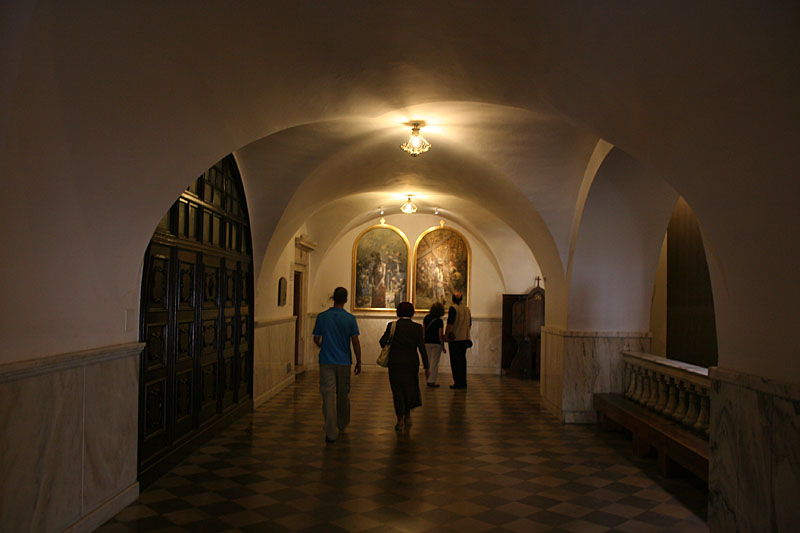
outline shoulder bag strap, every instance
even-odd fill
[[[390,337],[387,344],[391,344],[393,340],[393,336],[394,337],[397,324],[397,321],[393,321],[391,326],[390,333]]]

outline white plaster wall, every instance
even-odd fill
[[[602,164],[589,192],[570,269],[569,329],[587,331],[648,331],[653,287],[659,254],[670,216],[678,195],[669,185],[627,154],[615,148]]]
[[[667,236],[665,236],[659,257],[659,261],[654,284],[650,315],[650,332],[652,333],[651,348],[651,353],[664,357],[667,356],[666,350],[667,336],[667,278],[668,274],[667,267]]]
[[[293,285],[294,281],[292,268],[294,260],[295,246],[293,238],[284,248],[276,262],[268,268],[262,269],[260,279],[256,279],[256,317],[260,320],[271,320],[293,316]],[[286,306],[278,306],[278,282],[281,277],[285,277],[287,282]]]

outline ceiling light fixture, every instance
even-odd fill
[[[400,209],[402,213],[408,214],[412,214],[416,212],[417,208],[415,204],[411,201],[412,195],[408,195],[406,202],[401,205]]]
[[[429,150],[431,145],[420,133],[420,129],[426,125],[424,121],[411,121],[404,124],[411,127],[411,135],[408,141],[400,145],[400,148],[411,155],[415,157]]]

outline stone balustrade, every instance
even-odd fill
[[[710,382],[707,368],[640,352],[623,352],[624,370],[624,395],[631,400],[706,436],[709,434],[709,398]]]

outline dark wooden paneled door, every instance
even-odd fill
[[[142,356],[140,369],[139,466],[140,478],[158,470],[159,465],[178,454],[182,446],[211,428],[252,397],[252,257],[248,215],[240,177],[233,156],[228,156],[202,175],[182,194],[162,220],[153,236],[145,257],[141,304],[141,338],[147,344]]]

